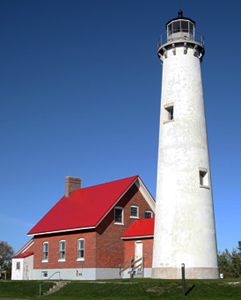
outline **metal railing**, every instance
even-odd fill
[[[162,46],[167,43],[171,43],[175,41],[191,41],[195,42],[199,44],[204,48],[204,36],[200,33],[196,31],[174,30],[176,31],[167,32],[163,33],[159,38],[157,44],[158,49]]]
[[[60,271],[58,271],[54,273],[48,278],[48,280],[44,282],[39,284],[39,296],[41,296],[42,290],[42,285],[46,284],[50,278],[51,279],[55,274],[59,274],[59,281],[61,279],[60,276]]]

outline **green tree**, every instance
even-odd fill
[[[218,252],[218,261],[219,265],[220,273],[223,273],[224,277],[229,277],[234,278],[241,277],[241,242],[238,242],[239,246],[237,247],[238,251],[234,249],[233,249],[231,253],[226,249],[222,252]]]
[[[10,277],[11,269],[11,260],[14,253],[14,251],[12,247],[5,241],[0,241],[0,270],[5,271],[7,272],[7,276],[8,278]]]
[[[241,255],[241,241],[238,241],[238,248],[237,246],[239,254]]]

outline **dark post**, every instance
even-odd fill
[[[185,265],[183,262],[181,265],[182,280],[182,286],[183,296],[186,296],[185,287]]]

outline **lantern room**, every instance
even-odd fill
[[[180,9],[178,13],[178,18],[173,19],[166,24],[167,32],[168,39],[176,38],[180,37],[181,38],[189,37],[191,39],[195,37],[195,22],[192,20],[188,18],[184,18],[183,15],[183,13]]]
[[[182,10],[178,10],[178,17],[171,20],[166,24],[167,31],[159,37],[158,44],[158,54],[160,59],[168,47],[172,47],[177,44],[182,44],[186,43],[191,44],[199,48],[201,54],[204,55],[204,39],[203,35],[195,30],[195,23],[192,19],[184,17]]]

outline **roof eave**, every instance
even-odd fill
[[[153,233],[152,235],[146,235],[140,236],[136,236],[122,237],[120,238],[124,240],[126,239],[130,240],[128,239],[138,239],[153,238],[154,237]]]
[[[50,231],[35,233],[29,233],[26,235],[31,236],[45,235],[49,234],[62,233],[74,231],[87,230],[91,229],[95,229],[96,227],[97,226],[93,226],[89,227],[85,227],[77,228],[65,229]]]

